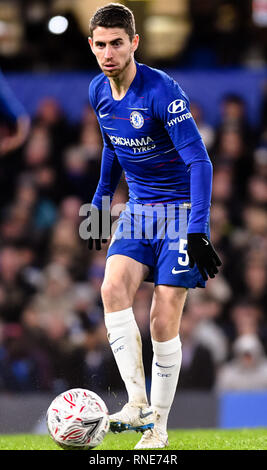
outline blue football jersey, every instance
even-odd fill
[[[102,196],[108,195],[112,198],[123,170],[129,189],[129,204],[158,204],[191,202],[192,207],[189,231],[202,232],[209,216],[211,189],[211,163],[200,135],[191,113],[188,98],[177,82],[165,73],[142,64],[136,63],[136,74],[125,96],[120,100],[114,100],[109,80],[102,72],[92,80],[89,87],[89,97],[98,119],[104,142],[100,180],[93,201],[94,206],[101,207]]]

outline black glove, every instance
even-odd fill
[[[111,222],[110,211],[104,210],[106,211],[99,210],[96,208],[92,208],[89,214],[91,221],[88,227],[88,230],[90,234],[88,240],[88,249],[91,250],[94,248],[94,241],[96,250],[101,250],[101,243],[107,243],[107,240],[110,235],[111,231]],[[102,234],[108,237],[106,238],[102,238]],[[104,229],[104,234],[103,232]]]
[[[191,269],[196,263],[200,273],[205,281],[209,278],[214,278],[216,273],[218,273],[217,265],[219,267],[222,263],[206,234],[200,233],[189,233],[187,237],[188,244],[187,251],[189,259],[189,265]]]

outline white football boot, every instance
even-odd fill
[[[123,406],[122,410],[114,414],[110,415],[110,430],[116,433],[128,430],[133,430],[137,432],[143,432],[153,428],[156,416],[156,413],[146,404],[138,404],[130,402]]]
[[[155,428],[148,429],[144,432],[142,437],[135,447],[136,450],[147,449],[154,449],[165,448],[169,445],[168,438],[168,434],[163,432],[158,429],[154,427]]]

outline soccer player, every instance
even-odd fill
[[[98,9],[91,19],[89,43],[102,72],[91,81],[89,88],[90,101],[98,118],[104,142],[100,178],[92,203],[92,213],[97,209],[98,218],[92,219],[88,247],[100,249],[107,236],[102,233],[103,199],[108,196],[111,200],[123,171],[129,188],[129,201],[120,216],[118,226],[108,249],[105,275],[101,290],[108,338],[120,373],[128,394],[128,402],[121,410],[110,416],[111,430],[115,432],[131,429],[144,432],[135,449],[163,448],[168,445],[167,421],[176,390],[182,357],[179,329],[183,308],[189,288],[204,287],[208,277],[214,277],[221,263],[209,239],[209,216],[212,181],[212,166],[203,142],[190,112],[188,98],[177,83],[165,73],[136,62],[134,56],[139,41],[132,12],[123,5],[112,3]],[[144,280],[154,282],[153,297],[150,314],[150,324],[153,352],[150,405],[147,396],[142,356],[142,342],[132,307],[136,292]],[[98,235],[93,234],[94,223],[100,227]]]

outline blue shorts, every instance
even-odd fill
[[[205,287],[205,282],[200,274],[196,265],[192,268],[189,267],[189,261],[187,253],[187,226],[190,213],[190,204],[183,204],[179,206],[179,217],[177,217],[177,211],[174,217],[166,217],[166,213],[153,212],[153,214],[133,213],[128,207],[120,214],[117,227],[110,244],[107,254],[107,258],[113,255],[118,254],[127,256],[149,267],[149,273],[145,281],[153,282],[156,285],[167,285],[184,287],[188,288]],[[209,235],[209,228],[207,224],[206,234]]]

